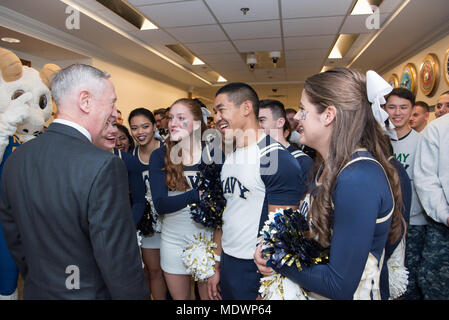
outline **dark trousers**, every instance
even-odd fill
[[[422,259],[419,268],[418,282],[425,300],[449,300],[449,227],[431,220],[427,226],[427,231],[422,253]]]
[[[407,230],[406,241],[406,250],[405,265],[409,273],[407,291],[401,296],[401,300],[423,300],[423,295],[420,286],[418,282],[419,268],[422,261],[422,254],[426,235],[427,225],[409,225]]]
[[[257,298],[260,285],[260,280],[261,276],[253,260],[239,259],[226,254],[223,251],[221,256],[220,277],[220,282],[221,292],[223,300],[254,300]]]

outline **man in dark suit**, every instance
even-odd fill
[[[149,293],[146,287],[128,195],[127,173],[123,162],[113,154],[95,147],[92,143],[102,130],[108,119],[117,117],[117,110],[114,105],[116,97],[109,75],[91,66],[76,64],[61,70],[52,80],[52,94],[58,108],[58,117],[43,134],[18,148],[8,159],[5,165],[1,182],[0,217],[8,247],[24,279],[24,299],[149,299]]]

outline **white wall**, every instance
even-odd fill
[[[122,113],[124,120],[124,124],[128,126],[127,120],[130,112],[134,109],[140,107],[144,107],[150,110],[169,107],[173,102],[180,98],[184,98],[188,96],[187,91],[166,83],[147,77],[140,73],[94,58],[92,62],[93,66],[106,72],[111,75],[111,80],[115,87],[117,98],[117,107]]]

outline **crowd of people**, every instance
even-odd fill
[[[52,80],[52,96],[58,108],[58,116],[43,134],[17,148],[6,160],[1,181],[0,219],[9,251],[24,280],[23,299],[98,299],[251,300],[265,298],[260,291],[262,279],[277,274],[288,279],[306,293],[307,299],[393,299],[416,300],[449,299],[449,147],[449,91],[442,93],[435,108],[436,119],[429,122],[429,106],[404,88],[392,88],[375,73],[365,74],[346,68],[336,68],[312,76],[305,80],[298,111],[286,107],[278,100],[261,100],[250,85],[239,82],[226,84],[216,92],[212,117],[200,100],[181,98],[165,109],[136,108],[130,112],[127,125],[115,105],[116,95],[108,74],[91,66],[75,64],[60,71]],[[308,229],[304,236],[328,251],[328,262],[299,267],[294,264],[274,265],[263,252],[266,244],[262,230],[271,213],[290,209],[306,217]],[[202,166],[211,162],[216,163],[225,204],[220,228],[213,229],[191,219],[191,206],[204,200],[204,192],[200,190]],[[189,271],[182,258],[191,238],[201,233],[211,237],[214,266],[212,276],[199,282]],[[73,268],[80,270],[74,286],[67,282]],[[142,232],[144,223],[151,223],[151,232]],[[402,272],[402,287],[398,289],[398,269]]]

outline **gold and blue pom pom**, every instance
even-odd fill
[[[309,225],[306,218],[306,213],[290,209],[278,209],[274,212],[270,212],[268,218],[263,227],[260,233],[263,238],[262,255],[267,259],[267,266],[278,269],[285,265],[289,266],[294,265],[300,270],[304,267],[320,264],[326,264],[329,260],[329,250],[321,246],[316,240],[306,237],[305,234],[309,229]],[[298,285],[281,274],[273,273],[272,275],[261,278],[259,292],[264,300],[307,300],[308,296],[305,290]]]
[[[212,249],[217,247],[217,244],[212,239],[212,232],[200,232],[200,233],[193,235],[187,248],[183,250],[181,257],[188,273],[191,274],[195,281],[205,281],[215,274],[215,268],[214,266],[216,262],[215,255]]]
[[[259,293],[263,300],[307,300],[308,296],[306,292],[298,285],[284,276],[277,273],[275,273],[269,276],[266,276],[260,279],[260,284]]]
[[[268,259],[267,266],[279,269],[285,264],[289,266],[295,264],[299,271],[303,268],[318,264],[327,264],[329,260],[329,250],[321,246],[316,240],[306,237],[305,234],[309,229],[309,225],[304,214],[297,210],[287,209],[279,209],[275,212],[269,212],[269,218],[260,232],[263,237],[264,243],[262,250],[262,255]]]
[[[226,204],[226,200],[223,195],[220,175],[221,171],[221,167],[215,163],[207,164],[203,163],[199,165],[200,180],[198,190],[202,192],[202,193],[199,203],[190,204],[191,216],[194,221],[201,224],[206,227],[214,229],[219,229],[222,225],[222,215]]]

